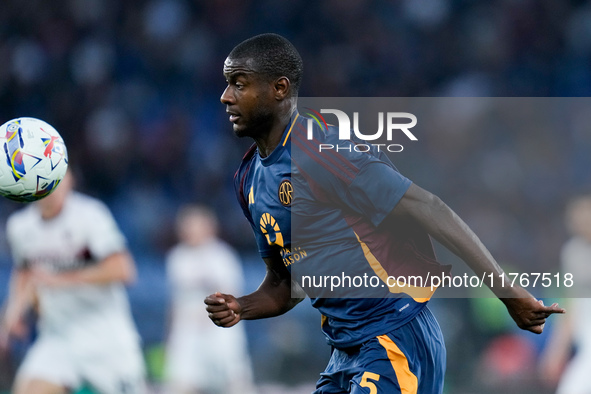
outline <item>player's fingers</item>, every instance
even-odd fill
[[[530,326],[540,326],[544,324],[545,324],[546,320],[545,318],[540,318],[542,319],[532,319],[529,323]]]
[[[558,304],[554,304],[551,306],[546,308],[550,315],[551,314],[558,313],[562,313],[560,314],[566,313],[566,311],[565,309],[558,306]]]
[[[229,327],[237,323],[240,319],[238,315],[233,312],[229,315],[225,316],[221,316],[218,314],[214,314],[209,316],[213,323],[217,325],[218,326],[225,327]]]
[[[235,325],[241,320],[239,315],[237,314],[236,314],[233,319],[230,320],[219,325],[225,328],[227,328],[231,327]]]
[[[549,306],[544,306],[543,302],[540,300],[537,302],[541,305],[537,306],[537,305],[530,311],[539,316],[548,316],[555,313],[566,313],[566,309],[559,307],[557,303],[555,303]]]
[[[236,314],[232,313],[231,315],[225,318],[221,319],[218,320],[219,325],[224,326],[232,322],[237,318]]]
[[[218,305],[225,304],[226,302],[224,298],[220,296],[216,295],[219,294],[219,293],[215,294],[213,294],[209,296],[204,299],[204,303],[208,305]]]
[[[220,320],[228,317],[229,316],[234,316],[235,314],[233,311],[228,309],[228,310],[221,311],[215,312],[210,312],[208,315],[210,319],[215,320]]]
[[[217,292],[216,295],[221,298],[222,298],[227,301],[229,301],[233,299],[235,297],[229,294],[228,294]]]
[[[544,310],[538,310],[536,311],[532,311],[529,313],[529,317],[530,319],[539,318],[545,318],[549,316],[550,314],[548,311]]]
[[[206,311],[210,313],[214,313],[219,312],[231,310],[227,304],[215,304],[213,305],[207,305],[205,309],[206,309]]]
[[[536,334],[540,334],[543,332],[544,324],[539,324],[541,325],[536,325],[528,327],[527,330]]]
[[[229,309],[228,304],[210,304],[205,307],[205,309],[206,311],[211,312],[217,312],[226,311]]]

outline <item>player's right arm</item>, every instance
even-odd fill
[[[27,245],[22,234],[26,233],[21,226],[23,219],[22,214],[14,214],[8,218],[6,225],[6,231],[7,239],[12,255],[14,263],[14,267],[11,274],[8,293],[1,322],[2,328],[2,345],[6,345],[10,335],[19,337],[26,334],[26,326],[23,322],[23,318],[33,305],[35,301],[36,293],[36,288],[31,273],[30,265],[27,259],[25,252]]]
[[[465,222],[442,201],[436,196],[412,183],[391,213],[396,218],[409,217],[417,222],[434,238],[449,250],[466,262],[471,269],[480,277],[491,275],[496,281],[490,290],[504,303],[513,319],[520,328],[531,331],[538,334],[542,332],[546,319],[553,313],[562,313],[566,312],[556,304],[544,306],[542,302],[537,300],[525,289],[519,286],[504,286],[500,283],[510,283],[509,279],[490,253]]]
[[[20,337],[26,334],[26,327],[23,322],[23,318],[28,311],[33,305],[35,297],[35,288],[28,269],[19,269],[17,268],[13,270],[10,281],[9,291],[2,320],[2,326],[1,345],[5,346],[8,340],[9,336],[15,336]]]
[[[252,320],[272,317],[280,315],[290,310],[301,301],[303,297],[292,298],[292,283],[290,275],[279,254],[263,259],[267,268],[265,277],[258,289],[252,293],[238,298],[231,295],[218,292],[210,295],[204,301],[211,320],[217,325],[223,327],[230,327],[242,320]]]
[[[132,255],[126,250],[114,252],[104,258],[95,264],[87,267],[82,268],[59,273],[53,273],[45,270],[35,269],[31,270],[31,274],[34,284],[54,287],[78,285],[83,284],[104,284],[120,282],[126,284],[132,283],[136,277],[136,268]]]

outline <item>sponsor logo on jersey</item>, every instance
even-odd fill
[[[284,248],[284,242],[282,234],[279,226],[276,220],[273,216],[268,213],[262,213],[260,220],[260,227],[261,231],[265,236],[269,245],[277,245]]]
[[[299,246],[294,248],[283,248],[281,252],[282,258],[285,266],[288,267],[294,263],[299,261],[307,257],[307,252]]]

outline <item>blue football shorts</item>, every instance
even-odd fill
[[[426,306],[413,320],[387,334],[375,337],[356,347],[344,349],[334,348],[329,363],[317,383],[316,389],[312,394],[392,394],[396,393],[415,394],[439,394],[443,392],[444,377],[446,365],[446,352],[443,338],[439,324]]]

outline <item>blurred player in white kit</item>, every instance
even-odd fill
[[[13,392],[17,394],[55,394],[72,392],[83,385],[89,386],[98,393],[111,394],[134,394],[145,393],[144,368],[139,337],[133,322],[124,285],[135,278],[135,264],[126,247],[126,241],[108,209],[102,202],[72,190],[73,177],[69,171],[61,185],[50,195],[11,215],[7,223],[7,235],[14,261],[9,295],[2,323],[3,339],[5,343],[9,335],[18,335],[22,328],[22,317],[38,301],[38,336],[18,369]]]
[[[166,394],[248,394],[253,393],[252,372],[247,346],[246,334],[243,327],[236,327],[225,329],[212,325],[207,313],[203,307],[203,298],[221,288],[229,292],[242,290],[243,281],[242,268],[238,257],[233,249],[217,237],[218,223],[215,214],[209,209],[202,206],[190,205],[180,209],[177,218],[177,229],[179,244],[172,248],[167,257],[167,273],[172,292],[171,313],[171,322],[166,351]]]
[[[572,274],[574,286],[568,289],[567,296],[569,297],[567,307],[570,313],[565,316],[552,331],[553,334],[542,357],[542,370],[543,378],[553,383],[558,382],[557,394],[591,394],[591,333],[588,329],[591,325],[591,194],[576,197],[567,205],[566,216],[567,226],[572,236],[564,245],[561,252],[561,264],[563,273],[568,273]],[[571,351],[573,343],[577,349],[571,360]]]

